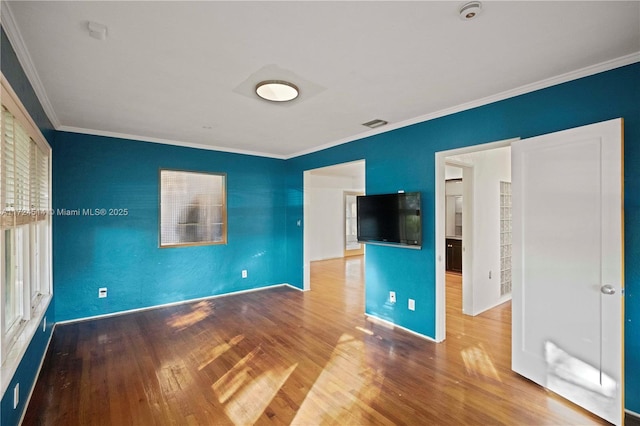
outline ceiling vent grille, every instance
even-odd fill
[[[373,129],[386,125],[388,122],[384,120],[379,119],[375,119],[368,122],[361,124],[363,125]]]

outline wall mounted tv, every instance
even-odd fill
[[[357,240],[362,243],[372,243],[405,246],[412,248],[421,248],[422,240],[421,197],[419,191],[410,193],[399,193],[357,196]]]

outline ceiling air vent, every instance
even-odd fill
[[[361,124],[363,125],[373,129],[386,125],[388,122],[384,120],[379,119],[375,119],[368,122]]]

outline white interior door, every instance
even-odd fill
[[[572,401],[612,423],[621,424],[623,416],[623,263],[622,118],[524,140],[512,143],[513,240],[513,294],[512,367],[514,371]]]

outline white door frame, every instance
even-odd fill
[[[347,247],[347,229],[346,216],[347,196],[361,196],[365,195],[365,191],[343,190],[343,198],[344,202],[343,207],[343,218],[344,230],[343,234],[344,240],[344,257],[356,255],[363,255],[365,251],[365,244],[359,243],[360,248],[348,250]],[[351,253],[348,252],[351,251]]]
[[[308,191],[308,184],[307,182],[310,170],[303,171],[303,219],[302,223],[303,229],[303,291],[308,291],[311,289],[310,278],[310,256],[309,252],[310,240],[310,229],[308,225],[310,222],[310,199]]]
[[[473,280],[473,249],[473,233],[474,189],[474,168],[473,164],[445,158],[445,165],[456,167],[462,169],[462,269],[464,272],[462,275],[462,314],[473,315],[473,288],[472,284]],[[446,266],[446,252],[445,250],[444,262]],[[446,213],[446,203],[445,205],[445,215]]]
[[[362,163],[364,168],[365,186],[366,184],[366,159],[359,159],[361,160],[346,161],[341,163],[337,163],[326,166],[319,167],[303,171],[303,215],[302,224],[298,223],[298,226],[302,225],[303,229],[303,291],[307,291],[311,290],[311,271],[310,248],[311,242],[309,223],[310,225],[310,200],[307,180],[311,171],[319,169],[353,163]]]
[[[500,148],[510,146],[512,142],[521,138],[512,138],[499,141],[439,152],[435,153],[435,262],[436,319],[435,340],[440,343],[446,339],[446,300],[445,267],[446,245],[445,236],[445,169],[446,163],[463,167],[463,171],[469,169],[468,164],[453,162],[447,159],[447,157]],[[472,210],[472,196],[468,202],[463,201],[463,224],[463,285],[471,286],[472,275],[465,280],[465,275],[470,275],[472,270],[473,254],[471,247],[472,215],[464,213]],[[471,191],[472,182],[465,186],[465,179],[471,175],[463,175],[463,193]]]

